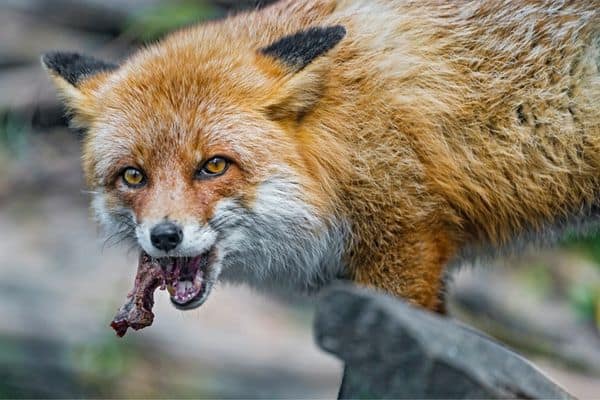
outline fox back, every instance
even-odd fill
[[[376,287],[432,309],[441,307],[442,282],[447,266],[533,240],[552,240],[566,228],[593,225],[598,216],[600,181],[600,1],[572,2],[534,0],[470,2],[363,0],[287,0],[263,9],[181,30],[129,57],[119,65],[72,53],[49,53],[42,59],[66,103],[74,125],[86,131],[83,164],[89,187],[96,192],[93,207],[108,236],[131,242],[150,257],[161,259],[206,257],[203,291],[183,305],[191,307],[202,304],[216,281],[223,280],[311,291],[339,277]]]

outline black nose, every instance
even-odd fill
[[[183,238],[183,234],[181,229],[173,223],[169,222],[164,222],[157,225],[151,230],[150,235],[151,241],[154,247],[167,252],[177,247],[181,242]]]

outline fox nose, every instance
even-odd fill
[[[181,242],[183,238],[183,231],[176,224],[169,222],[164,222],[153,227],[150,233],[150,238],[153,245],[156,248],[167,252],[177,247]]]

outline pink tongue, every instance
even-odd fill
[[[202,291],[203,277],[203,273],[199,270],[200,264],[205,258],[205,256],[199,256],[192,259],[184,259],[186,260],[175,259],[171,269],[166,272],[166,282],[171,285],[174,289],[171,296],[174,301],[181,304],[187,303],[198,295]],[[193,279],[179,280],[180,275],[184,274],[189,277],[190,273],[192,273]]]
[[[175,289],[175,293],[173,297],[178,303],[185,303],[191,300],[196,296],[197,296],[201,289],[201,281],[195,284],[191,281],[181,281],[177,282]]]

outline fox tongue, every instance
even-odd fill
[[[173,297],[179,302],[186,302],[190,300],[197,294],[194,285],[193,281],[189,281],[180,281],[177,285],[175,290],[175,294]]]
[[[198,271],[193,279],[194,280],[184,280],[175,282],[169,289],[169,293],[171,294],[171,298],[177,303],[184,304],[195,298],[201,292],[203,280],[202,279],[202,272]]]
[[[190,301],[200,294],[203,288],[203,272],[201,266],[203,265],[206,256],[199,256],[191,259],[174,260],[172,267],[166,273],[168,283],[167,288],[173,301],[182,305]]]

